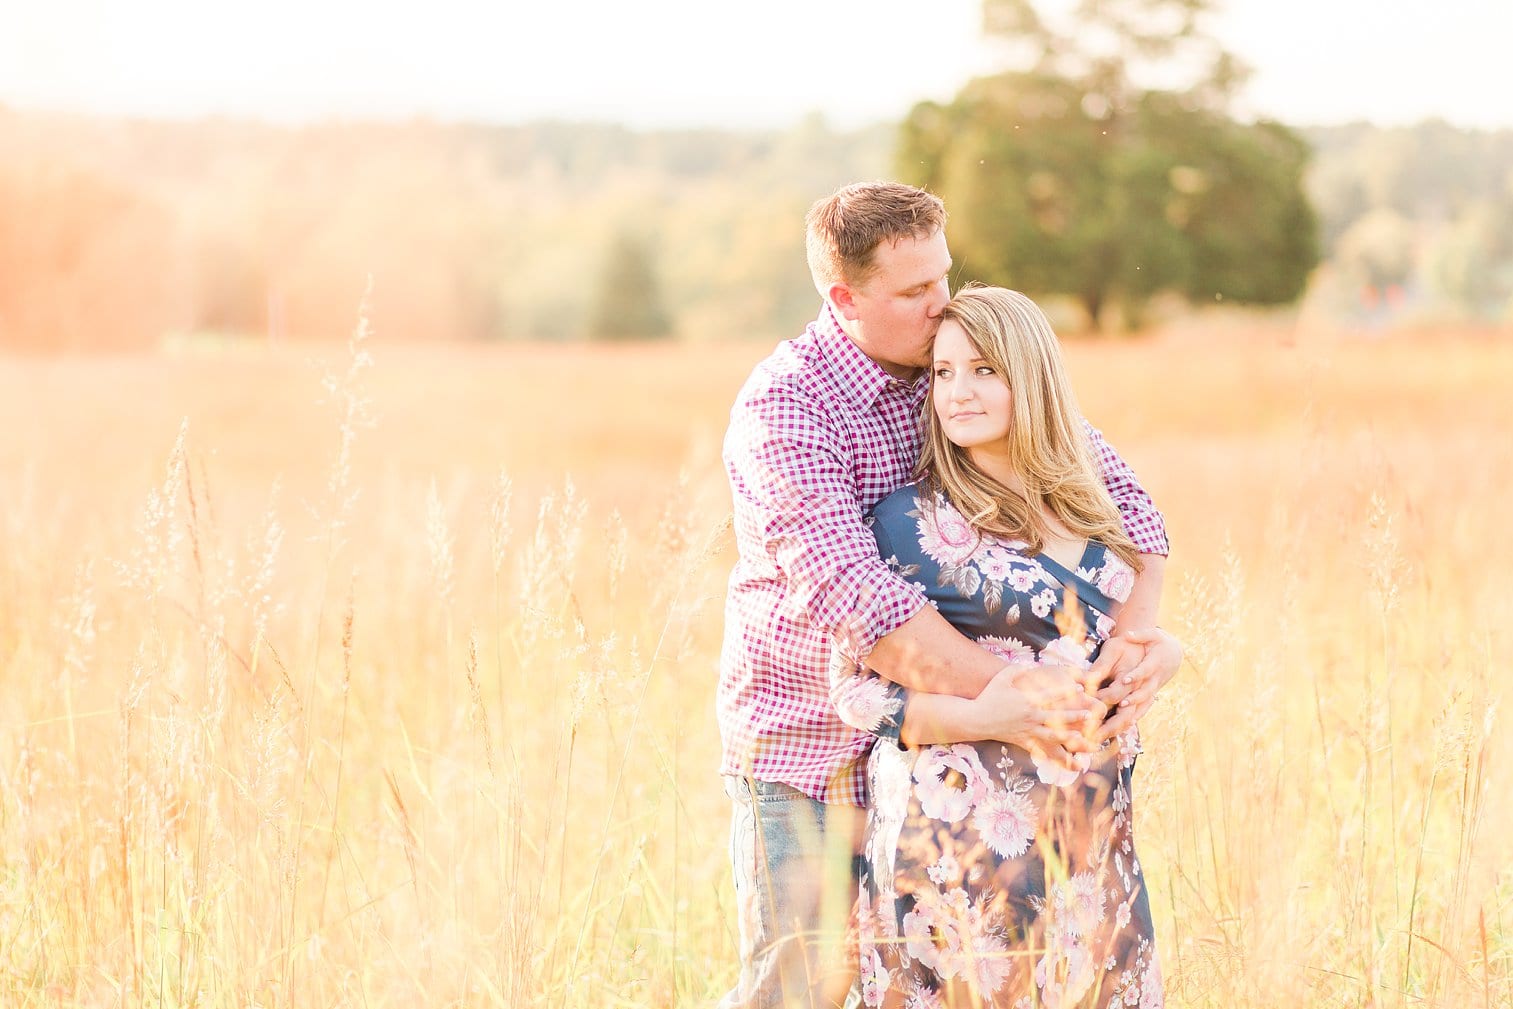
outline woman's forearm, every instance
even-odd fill
[[[1095,711],[1101,718],[1103,707],[1086,693],[1075,675],[1077,671],[1065,666],[1023,665],[1003,668],[977,697],[968,700],[952,695],[911,692],[900,728],[900,742],[907,747],[994,739],[1019,745],[1037,742],[1063,746],[1069,749],[1086,749],[1082,731]]]
[[[977,701],[949,695],[911,691],[900,728],[900,743],[909,747],[970,741],[982,738],[976,715]]]

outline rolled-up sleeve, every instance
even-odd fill
[[[1129,466],[1108,443],[1100,431],[1084,420],[1090,448],[1104,482],[1120,514],[1124,528],[1140,553],[1169,555],[1169,545],[1164,518]]]
[[[829,692],[831,702],[841,720],[850,726],[902,747],[901,730],[910,693],[901,685],[881,678],[878,674],[859,665],[843,653],[838,645],[831,657]]]
[[[831,635],[843,652],[854,659],[865,659],[879,639],[897,629],[926,604],[922,592],[890,570],[878,553],[875,539],[865,523],[858,489],[841,447],[843,443],[820,408],[785,386],[773,386],[748,399],[732,421],[724,452],[732,480],[736,519],[761,541],[778,577],[786,583],[785,605],[800,608],[811,625]]]
[[[832,653],[829,672],[830,699],[838,715],[847,724],[902,748],[901,731],[911,693],[902,685],[885,679],[852,658],[837,644]],[[888,533],[878,522],[870,521],[868,525],[880,557],[889,558],[894,554]]]

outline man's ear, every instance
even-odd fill
[[[838,314],[848,321],[856,321],[859,317],[853,290],[849,285],[842,281],[838,281],[829,286],[826,296]]]

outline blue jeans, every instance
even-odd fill
[[[720,1009],[825,1009],[847,1003],[857,971],[846,952],[846,929],[857,892],[856,856],[865,812],[853,806],[821,804],[791,786],[726,775],[725,788],[733,803],[731,854],[737,897],[741,967],[738,985],[720,1002]]]

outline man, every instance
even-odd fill
[[[869,508],[908,480],[917,457],[931,341],[949,295],[945,208],[934,195],[899,183],[850,185],[813,205],[806,220],[808,262],[824,306],[803,335],[782,345],[753,371],[733,407],[723,452],[732,490],[739,557],[729,584],[717,708],[724,748],[721,770],[733,804],[732,843],[742,960],[740,981],[724,1006],[828,1006],[844,996],[852,979],[837,942],[856,887],[848,872],[865,800],[862,756],[872,738],[841,723],[828,700],[828,669],[833,647],[907,687],[974,698],[1005,664],[952,628],[910,584],[888,570],[863,519]],[[1180,662],[1180,648],[1154,626],[1167,545],[1162,519],[1126,465],[1091,427],[1092,444],[1112,496],[1146,564],[1094,671],[1116,681],[1085,703],[1120,707],[1102,730],[1106,738],[1138,718]],[[1081,729],[1045,718],[1038,737],[1051,748],[1086,748]],[[1039,712],[1035,697],[1023,696],[1025,706]]]

